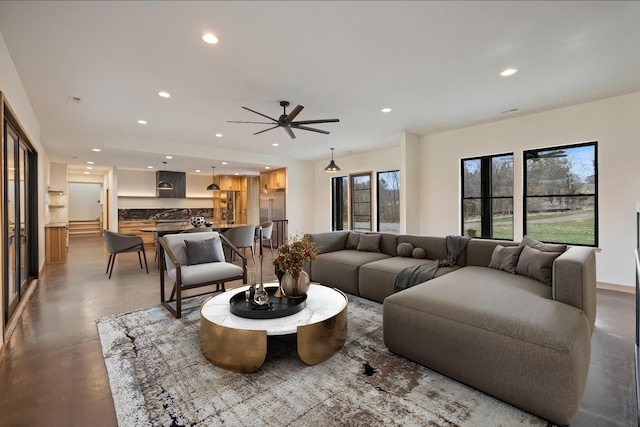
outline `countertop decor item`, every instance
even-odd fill
[[[191,217],[190,221],[193,227],[197,228],[202,227],[205,223],[205,218],[203,217]]]

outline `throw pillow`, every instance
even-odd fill
[[[516,267],[516,273],[530,277],[550,286],[552,283],[552,268],[554,260],[561,255],[561,252],[544,252],[529,246],[523,246],[523,248]]]
[[[418,247],[417,247],[413,249],[412,253],[412,257],[418,259],[422,259],[426,258],[426,250],[422,248]]]
[[[380,244],[381,234],[360,234],[359,238],[359,242],[357,246],[357,251],[376,252],[380,252]]]
[[[553,244],[543,243],[527,236],[524,236],[521,242],[520,241],[520,246],[528,246],[543,252],[561,252],[559,253],[565,252],[567,248],[567,244]]]
[[[410,243],[404,242],[406,243],[401,243],[397,246],[397,250],[398,256],[405,257],[411,257],[413,249],[414,249],[412,244]]]
[[[351,231],[349,234],[347,242],[345,249],[351,249],[356,250],[359,242],[360,236],[363,233],[359,233]]]
[[[497,245],[492,253],[491,260],[488,267],[508,272],[514,274],[516,273],[516,268],[519,258],[524,246],[505,247],[501,245]]]
[[[214,262],[218,262],[222,261],[217,256],[215,248],[215,238],[195,241],[185,240],[185,248],[187,259],[187,265],[193,265]]]

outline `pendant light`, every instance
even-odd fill
[[[336,164],[333,159],[333,152],[334,148],[331,148],[331,161],[328,166],[324,168],[324,171],[330,173],[335,173],[340,171],[341,170]]]
[[[214,182],[207,187],[207,190],[220,190],[220,187]],[[212,167],[212,182],[214,179],[214,171],[215,167],[213,165]]]
[[[174,189],[173,184],[165,180],[161,180],[158,182],[157,189],[160,190],[172,190]],[[167,162],[161,162],[165,165],[164,169],[166,172],[166,166]]]

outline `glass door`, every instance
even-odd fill
[[[5,138],[4,155],[5,180],[4,184],[5,192],[4,208],[5,228],[6,232],[4,256],[5,273],[3,290],[5,303],[3,309],[5,323],[12,316],[26,290],[30,276],[35,277],[31,265],[34,260],[31,248],[34,241],[30,231],[34,228],[29,215],[29,207],[30,182],[34,171],[30,171],[32,153],[7,121],[4,125]],[[33,247],[37,249],[37,244]]]

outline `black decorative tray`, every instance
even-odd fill
[[[279,287],[265,287],[264,289],[269,293],[269,303],[261,306],[256,304],[252,301],[245,301],[245,290],[234,295],[230,300],[230,312],[235,315],[246,318],[255,319],[270,319],[283,317],[294,314],[302,310],[306,305],[307,295],[299,298],[275,297],[274,294]]]

